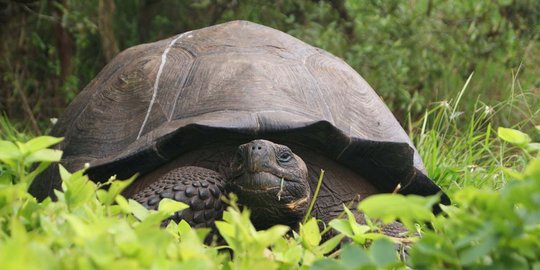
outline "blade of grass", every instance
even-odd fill
[[[473,71],[468,78],[466,82],[460,92],[453,107],[452,114],[450,115],[454,116],[461,99],[471,80],[474,73]]]
[[[316,200],[323,180],[324,174],[325,171],[322,168],[320,174],[318,181],[314,195],[308,208],[308,210],[304,218],[303,223],[306,223],[310,216]]]

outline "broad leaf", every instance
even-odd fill
[[[177,212],[190,207],[188,205],[182,202],[181,202],[166,198],[163,198],[159,203],[158,207],[158,211],[163,212],[169,215],[173,215],[176,211]]]
[[[499,127],[497,132],[499,137],[503,140],[518,146],[523,146],[527,145],[531,140],[530,137],[526,134],[518,130],[508,128],[500,127]]]
[[[315,218],[311,218],[307,223],[303,224],[301,224],[300,230],[300,234],[302,238],[304,243],[308,249],[311,249],[319,245],[321,238],[319,227]]]
[[[63,138],[59,138],[48,136],[40,136],[33,139],[32,139],[24,144],[24,148],[29,152],[27,153],[33,153],[40,150],[47,148],[58,143],[63,140]]]
[[[414,229],[413,222],[422,222],[431,220],[433,218],[433,214],[431,208],[438,196],[424,197],[413,195],[404,196],[400,194],[377,194],[367,198],[360,203],[358,207],[362,211],[369,217],[382,219],[383,223],[390,223],[400,219],[410,230]]]
[[[13,143],[9,141],[0,140],[0,161],[3,161],[15,159],[19,158],[21,155],[21,153],[18,147]]]
[[[25,159],[25,165],[29,165],[35,162],[56,162],[60,160],[62,155],[62,151],[58,150],[48,149],[42,149],[35,152],[34,152],[27,157]]]

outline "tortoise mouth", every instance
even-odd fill
[[[245,204],[251,207],[269,207],[269,205],[273,205],[276,207],[281,207],[286,204],[308,196],[308,189],[306,189],[306,183],[295,179],[289,179],[267,172],[245,172],[227,181],[226,188],[229,192],[232,192],[238,195],[240,199],[240,203]]]
[[[291,181],[282,177],[281,178],[271,173],[265,172],[255,172],[253,173],[244,173],[232,179],[229,184],[236,187],[242,191],[259,192],[267,192],[273,190],[280,189],[285,182],[289,182]]]
[[[226,189],[238,195],[240,205],[248,206],[251,210],[251,219],[256,228],[260,229],[264,229],[274,224],[285,224],[291,226],[295,226],[299,222],[306,212],[309,201],[309,188],[301,181],[293,179],[289,179],[267,172],[246,172],[231,179],[227,182]]]

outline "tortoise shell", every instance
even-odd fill
[[[332,159],[363,176],[383,192],[391,192],[400,183],[402,193],[428,195],[441,191],[427,176],[421,159],[407,135],[385,104],[363,78],[342,60],[321,49],[309,45],[283,32],[247,21],[235,21],[184,33],[167,39],[130,48],[117,55],[75,99],[53,128],[52,135],[66,138],[58,147],[64,151],[61,163],[69,170],[81,169],[86,162],[90,164],[87,173],[95,180],[101,181],[116,173],[120,179],[137,173],[146,174],[178,156],[204,145],[234,138],[249,140],[254,138],[277,139],[283,138],[315,150],[320,154]],[[52,188],[60,186],[57,173],[49,171],[38,179],[31,189],[39,197],[52,193]]]

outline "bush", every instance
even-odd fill
[[[540,155],[538,155],[538,144],[529,144],[528,136],[516,130],[499,128],[498,133],[499,137],[522,148],[531,159],[524,172],[520,173],[507,169],[506,172],[511,180],[499,191],[477,189],[470,187],[466,187],[453,195],[456,206],[445,207],[444,211],[446,215],[437,217],[431,222],[433,229],[426,232],[423,236],[414,246],[411,253],[410,263],[415,268],[488,269],[540,269]],[[537,157],[530,156],[529,152],[535,153]]]
[[[26,190],[33,178],[52,162],[60,159],[60,152],[46,148],[61,140],[50,137],[39,137],[26,142],[0,141],[0,259],[3,269],[101,269],[176,269],[182,267],[200,269],[399,269],[409,267],[416,269],[448,268],[457,269],[540,269],[540,159],[538,153],[538,144],[532,143],[526,134],[510,129],[499,129],[499,136],[521,148],[530,161],[526,169],[520,173],[506,168],[507,174],[513,179],[499,191],[464,188],[453,195],[455,205],[442,208],[446,214],[434,217],[430,210],[436,198],[387,194],[373,196],[361,202],[358,207],[369,217],[367,224],[358,224],[349,210],[345,209],[347,219],[335,219],[328,225],[337,231],[337,235],[325,242],[320,241],[328,229],[321,232],[315,219],[311,218],[302,224],[299,231],[288,235],[286,226],[278,225],[264,231],[256,231],[249,220],[249,210],[237,208],[233,197],[222,221],[216,223],[217,229],[225,242],[225,246],[202,244],[209,229],[193,229],[185,222],[169,223],[165,229],[160,227],[161,222],[173,213],[185,208],[185,204],[169,200],[161,200],[158,211],[148,210],[133,200],[124,198],[120,193],[134,178],[122,182],[110,178],[108,190],[92,182],[80,171],[71,174],[61,168],[63,191],[56,191],[58,201],[37,202]],[[381,224],[391,222],[400,219],[410,230],[410,237],[390,238],[380,233]],[[397,245],[405,249],[405,253],[398,253]],[[343,242],[345,236],[351,240]]]

